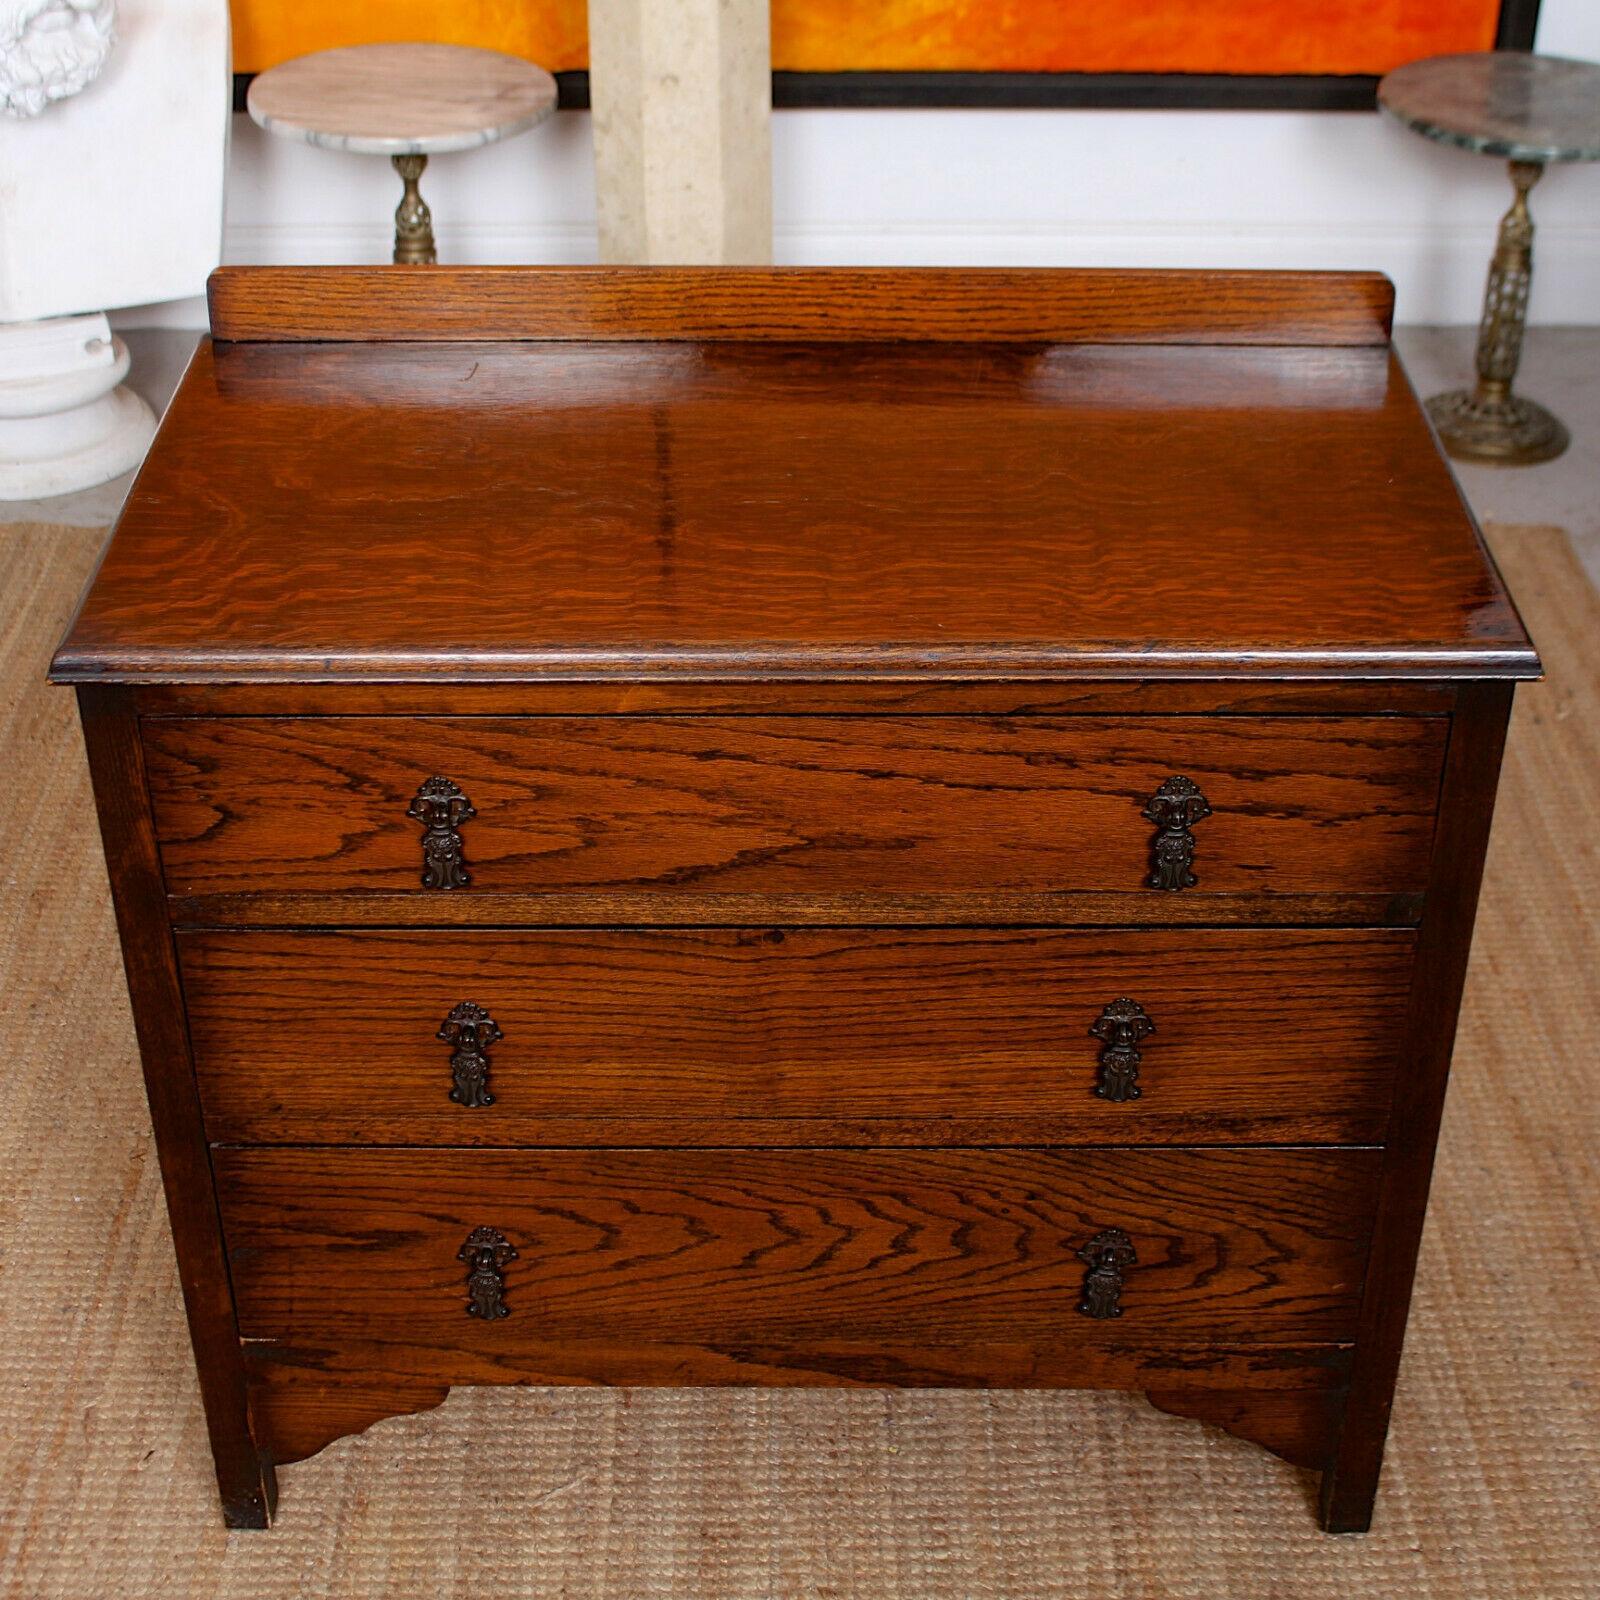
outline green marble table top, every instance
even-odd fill
[[[1528,53],[1500,51],[1435,57],[1401,66],[1383,78],[1377,95],[1383,108],[1419,134],[1469,150],[1521,162],[1541,163],[1600,159],[1600,64]]]

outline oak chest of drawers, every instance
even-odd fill
[[[467,1383],[1020,1385],[1129,1387],[1322,1472],[1324,1525],[1359,1530],[1372,1514],[1512,684],[1539,666],[1388,345],[1389,286],[1373,276],[1004,272],[257,269],[213,279],[213,330],[182,385],[54,672],[78,689],[224,1512],[233,1526],[266,1525],[278,1466]]]

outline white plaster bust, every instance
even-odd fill
[[[53,102],[78,94],[99,74],[114,43],[115,0],[0,0],[0,110],[13,117],[35,117]]]

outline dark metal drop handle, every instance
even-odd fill
[[[1138,1044],[1157,1030],[1154,1021],[1137,1001],[1124,997],[1110,1001],[1087,1031],[1104,1043],[1099,1055],[1099,1076],[1094,1092],[1098,1097],[1117,1103],[1141,1098],[1142,1090],[1138,1082],[1139,1068],[1143,1058]]]
[[[511,1312],[504,1302],[505,1285],[504,1270],[507,1263],[518,1258],[518,1253],[502,1233],[492,1227],[480,1226],[472,1230],[457,1254],[457,1259],[467,1266],[466,1284],[467,1296],[465,1307],[467,1316],[487,1321],[505,1318]]]
[[[491,1063],[487,1053],[489,1047],[504,1038],[503,1032],[486,1009],[468,1000],[452,1008],[435,1037],[453,1048],[450,1061],[452,1084],[447,1098],[466,1108],[484,1108],[494,1104],[495,1098],[487,1086]]]
[[[405,814],[423,827],[421,843],[423,860],[422,887],[430,889],[454,889],[469,886],[471,878],[464,862],[464,847],[459,828],[477,814],[464,792],[449,779],[437,775],[427,779],[420,787]]]
[[[1075,1252],[1087,1268],[1077,1309],[1082,1314],[1095,1319],[1113,1319],[1123,1315],[1122,1298],[1125,1270],[1137,1263],[1137,1256],[1128,1234],[1119,1228],[1107,1228]]]
[[[1164,781],[1140,814],[1158,829],[1152,842],[1151,875],[1147,881],[1149,887],[1170,891],[1177,891],[1196,886],[1199,881],[1192,869],[1195,853],[1194,826],[1212,814],[1212,809],[1198,786],[1188,777],[1174,776]]]

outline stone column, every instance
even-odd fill
[[[608,263],[691,264],[763,264],[771,261],[770,32],[768,0],[588,0],[591,84],[601,260]]]

